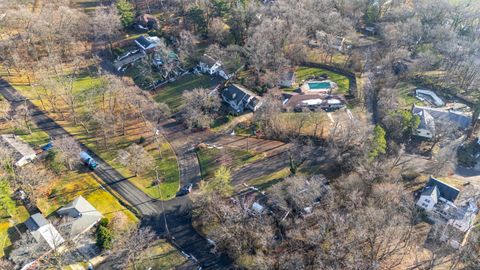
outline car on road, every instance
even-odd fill
[[[91,170],[93,170],[98,166],[97,162],[86,152],[84,151],[80,153],[80,158],[85,165]]]
[[[53,142],[51,141],[49,142],[40,148],[44,151],[47,151],[51,149],[53,146]]]
[[[177,196],[183,196],[188,194],[192,191],[193,185],[191,182],[190,184],[188,184],[182,187],[178,193],[177,192]]]

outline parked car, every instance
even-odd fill
[[[47,151],[51,149],[53,147],[53,143],[51,140],[50,142],[41,147],[41,148],[43,151]]]
[[[89,169],[93,170],[98,166],[97,162],[86,152],[84,151],[80,153],[80,157],[82,161]]]
[[[178,193],[177,192],[177,196],[182,196],[186,195],[190,193],[193,187],[193,184],[191,183],[189,184],[188,184],[182,187]]]

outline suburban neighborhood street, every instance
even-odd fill
[[[204,266],[204,269],[227,269],[231,263],[229,259],[224,256],[218,257],[210,253],[207,240],[199,235],[192,226],[188,211],[189,201],[188,197],[177,197],[169,201],[163,203],[153,199],[133,185],[129,180],[91,151],[84,145],[80,143],[81,147],[85,150],[89,152],[99,165],[94,172],[111,189],[120,196],[141,213],[144,225],[152,226],[161,236],[166,236],[166,231],[163,213],[162,209],[164,209],[169,231],[168,237],[175,246],[191,256],[193,256],[192,260]],[[32,113],[32,121],[41,129],[48,133],[51,138],[66,136],[70,136],[70,134],[38,108],[14,89],[9,83],[0,78],[0,94],[4,96],[14,107],[25,102],[29,107]],[[196,157],[192,160],[192,154],[184,154],[179,157],[179,163],[181,167],[181,175],[182,183],[187,182],[200,181],[199,166]],[[185,149],[186,145],[176,145],[178,149]],[[172,128],[179,127],[175,125],[171,125]],[[169,126],[164,126],[168,130]]]

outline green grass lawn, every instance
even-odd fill
[[[18,235],[14,233],[14,226],[20,224],[24,222],[28,219],[29,215],[26,209],[23,205],[16,204],[15,213],[11,213],[11,217],[4,211],[0,209],[0,258],[4,256],[5,252],[8,250],[12,243]],[[9,194],[7,195],[11,196],[14,194]],[[13,200],[10,196],[10,200],[13,201]]]
[[[20,135],[20,138],[31,146],[36,149],[49,142],[50,141],[50,137],[47,133],[40,129],[36,127],[34,127],[31,134],[26,134]]]
[[[115,197],[100,185],[91,173],[69,172],[63,176],[56,179],[52,185],[51,198],[44,197],[37,200],[37,206],[45,216],[50,215],[61,207],[67,204],[77,197],[81,195],[95,207],[105,217],[110,219],[118,213],[125,216],[126,219],[132,223],[138,222],[138,219],[128,209],[121,205]]]
[[[297,68],[295,72],[296,76],[296,81],[300,86],[303,81],[308,79],[309,77],[316,76],[324,74],[328,74],[328,79],[334,82],[338,85],[337,93],[344,94],[348,94],[350,83],[348,78],[344,76],[337,73],[326,70],[320,68],[306,67],[302,66]],[[293,89],[286,89],[289,90],[295,90]]]
[[[424,106],[429,105],[424,102],[421,101],[414,96],[414,92],[418,87],[412,84],[404,82],[399,82],[396,88],[398,92],[400,107],[404,108],[405,109],[411,109],[411,108],[415,103],[415,105]]]
[[[130,178],[129,180],[146,193],[154,198],[169,199],[174,197],[179,187],[179,173],[175,154],[168,144],[163,143],[161,147],[163,156],[162,160],[159,153],[151,147],[148,149],[157,161],[157,165],[164,180],[164,182],[160,185],[161,193],[156,186],[151,186],[155,175],[149,174]],[[56,120],[60,125],[95,152],[116,169],[123,175],[127,177],[133,175],[127,168],[114,161],[117,156],[117,151],[138,140],[142,136],[146,136],[142,130],[138,127],[139,125],[130,126],[134,133],[115,140],[114,144],[102,150],[91,135],[86,134],[84,129],[79,126],[75,126],[70,122]],[[93,90],[102,84],[102,80],[97,77],[93,77],[89,76],[88,72],[83,72],[84,76],[77,79],[74,83],[74,92],[80,95]],[[18,80],[12,85],[35,104],[41,108],[41,104],[31,87]],[[37,147],[48,142],[48,134],[35,129],[32,135],[27,135],[21,136],[28,142]],[[195,81],[200,84],[207,79],[210,83],[210,78],[206,76],[200,75]],[[84,112],[85,108],[81,106],[76,110],[80,113]],[[187,82],[181,85],[189,85]]]
[[[127,168],[116,161],[118,150],[128,147],[132,143],[138,142],[138,139],[142,136],[148,137],[143,133],[129,136],[117,141],[112,145],[107,148],[102,148],[95,142],[95,138],[86,135],[83,129],[79,127],[70,125],[60,122],[65,129],[71,134],[78,138],[82,142],[113,167],[120,172],[123,176],[128,177],[131,182],[140,189],[153,198],[166,199],[174,198],[179,188],[179,173],[176,154],[168,143],[164,139],[160,138],[161,148],[161,156],[155,143],[150,143],[144,147],[152,156],[156,161],[156,166],[158,166],[160,175],[164,180],[159,187],[152,184],[156,177],[154,172],[147,174],[140,174],[136,176]]]
[[[239,168],[244,165],[246,165],[264,158],[263,154],[257,154],[251,151],[241,150],[242,149],[226,148],[221,149],[215,148],[205,148],[203,149],[197,149],[197,155],[201,168],[202,174],[202,178],[207,178],[212,177],[215,172],[220,166],[223,161],[227,167],[228,167],[232,170]]]
[[[182,95],[183,91],[190,90],[197,88],[209,88],[217,84],[219,82],[211,77],[204,75],[198,75],[188,74],[174,82],[166,84],[166,85],[158,89],[154,97],[154,101],[161,103],[166,103],[174,113],[180,110],[184,103]]]

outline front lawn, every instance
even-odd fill
[[[264,158],[264,155],[255,153],[252,151],[248,151],[239,149],[229,148],[224,148],[220,149],[211,147],[213,148],[201,148],[197,150],[197,156],[199,160],[200,165],[203,179],[212,177],[216,170],[223,164],[228,167],[233,171],[243,166],[254,162]]]
[[[126,147],[132,143],[138,142],[141,137],[152,139],[152,131],[146,128],[143,123],[136,121],[131,121],[127,124],[125,136],[115,136],[109,139],[111,143],[105,148],[100,146],[99,139],[94,137],[94,132],[88,135],[83,128],[68,121],[62,121],[53,115],[54,119],[65,129],[116,169],[124,176],[129,177],[133,174],[127,168],[114,161],[117,156],[118,150]],[[147,149],[156,160],[160,173],[164,180],[160,187],[162,195],[161,197],[157,186],[153,186],[152,182],[155,178],[154,174],[141,175],[129,178],[130,181],[147,194],[154,198],[169,199],[174,197],[179,187],[179,173],[175,154],[166,141],[162,141],[162,146],[161,146],[163,158],[160,158],[156,145],[150,145]],[[89,76],[88,72],[84,72],[74,83],[74,92],[80,96],[79,100],[79,104],[83,104],[82,100],[87,92],[93,91],[103,83],[101,78]],[[19,77],[14,77],[12,81],[14,82],[13,86],[20,92],[27,97],[36,105],[42,108],[42,105],[32,90],[30,86],[24,84],[25,78]],[[48,142],[48,135],[42,131],[34,130],[34,134],[24,136],[25,140],[35,146],[38,146]],[[86,111],[86,106],[78,106],[77,111],[80,114]],[[207,79],[210,83],[210,77],[199,75],[198,78]],[[100,102],[100,91],[98,95],[92,97]]]
[[[314,76],[318,76],[324,74],[328,75],[328,79],[336,83],[338,86],[336,93],[343,94],[349,94],[350,83],[349,79],[346,77],[337,73],[326,70],[319,68],[301,66],[301,67],[296,68],[295,72],[296,78],[296,82],[300,85],[306,80]],[[285,89],[292,91],[295,89]]]
[[[101,213],[107,218],[110,219],[119,214],[125,217],[131,224],[138,222],[138,219],[129,210],[119,203],[115,197],[102,186],[98,183],[93,174],[89,173],[68,172],[65,176],[60,177],[53,182],[51,188],[51,194],[48,199],[45,197],[38,199],[36,205],[46,217],[81,195]]]
[[[50,137],[47,133],[40,129],[36,127],[34,127],[31,134],[24,134],[20,135],[21,139],[30,145],[35,149],[36,149],[50,141]]]
[[[197,88],[211,88],[215,86],[220,82],[217,78],[199,74],[200,75],[188,74],[180,78],[174,82],[169,83],[155,90],[154,99],[157,102],[161,103],[165,103],[171,108],[172,112],[176,112],[180,110],[184,104],[182,95],[183,91],[190,90]]]
[[[129,127],[126,135],[118,138],[114,138],[107,148],[101,147],[96,139],[86,134],[82,128],[58,121],[68,132],[76,137],[109,164],[117,170],[131,182],[144,192],[153,198],[166,199],[174,198],[179,188],[179,183],[180,179],[176,154],[166,140],[161,137],[159,139],[161,145],[160,149],[161,153],[159,153],[157,145],[154,141],[152,131],[147,131],[142,123],[131,123],[127,126]],[[118,150],[123,149],[134,143],[138,143],[142,137],[145,139],[143,146],[152,156],[155,160],[161,177],[164,181],[160,185],[161,192],[153,182],[156,177],[154,172],[134,176],[130,170],[116,161]]]

